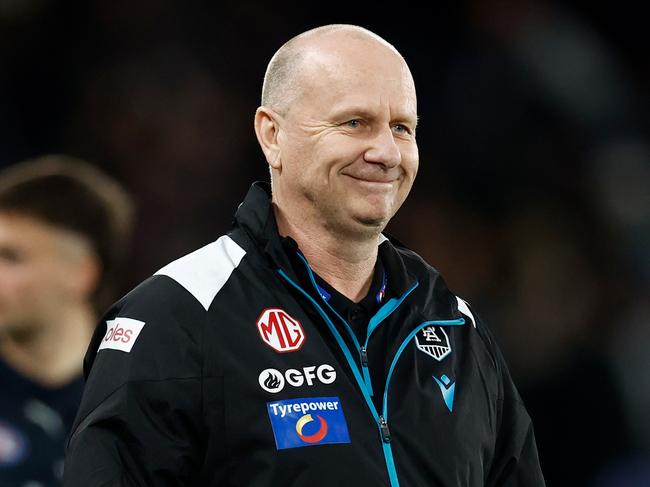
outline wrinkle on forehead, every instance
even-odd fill
[[[352,39],[350,43],[342,43],[337,38],[336,42],[311,46],[308,51],[303,51],[301,58],[301,66],[296,70],[297,86],[301,87],[294,100],[309,103],[315,101],[314,97],[332,98],[332,103],[337,103],[341,96],[357,93],[368,95],[375,93],[379,95],[385,92],[391,91],[400,95],[410,111],[416,112],[416,97],[413,79],[409,69],[402,57],[397,53],[374,41]]]

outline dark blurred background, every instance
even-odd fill
[[[214,239],[229,229],[232,214],[254,179],[266,179],[268,172],[251,126],[267,61],[282,42],[309,28],[328,23],[354,23],[369,28],[396,45],[412,68],[419,94],[420,173],[410,198],[387,230],[438,267],[453,291],[467,300],[495,332],[535,425],[542,463],[549,485],[646,486],[650,484],[650,143],[649,124],[650,66],[647,18],[636,1],[584,2],[468,0],[415,8],[413,3],[365,4],[357,2],[299,6],[274,2],[174,2],[170,0],[108,1],[0,0],[0,167],[44,153],[66,153],[90,160],[122,181],[137,197],[138,223],[130,264],[121,284],[123,292],[170,261]]]

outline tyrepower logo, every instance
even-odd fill
[[[346,420],[339,397],[326,397],[302,398],[274,401],[267,403],[267,410],[278,450],[328,444],[347,443],[351,442]]]
[[[129,318],[119,317],[112,320],[107,320],[107,331],[97,351],[104,349],[110,349],[119,350],[125,352],[130,352],[137,338],[145,324],[145,322]]]
[[[290,316],[284,310],[275,308],[265,309],[257,321],[258,330],[263,341],[272,348],[277,351],[282,353],[295,351],[300,349],[305,339],[305,335],[300,322]]]
[[[336,370],[331,365],[323,364],[317,367],[313,366],[302,367],[302,370],[294,369],[288,369],[283,373],[276,369],[270,368],[264,370],[259,374],[258,381],[261,388],[270,393],[277,393],[283,390],[286,383],[296,388],[301,387],[305,384],[312,387],[316,381],[325,384],[332,384],[336,379]]]

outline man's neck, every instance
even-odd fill
[[[22,375],[31,380],[47,387],[58,387],[66,384],[81,374],[84,355],[92,335],[92,325],[94,321],[94,315],[89,305],[61,312],[53,322],[41,326],[25,333],[9,332],[0,336],[0,355],[6,363]]]
[[[317,225],[310,225],[303,223],[296,225],[277,206],[273,205],[279,232],[281,236],[288,236],[294,239],[313,270],[336,290],[354,302],[358,302],[365,297],[369,290],[377,257],[377,243],[378,235],[370,235],[366,238],[353,239],[340,235],[336,235]]]

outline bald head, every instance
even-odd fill
[[[348,40],[365,42],[387,50],[402,58],[398,51],[389,43],[379,36],[368,30],[358,26],[343,24],[333,24],[312,29],[290,39],[275,53],[267,67],[263,84],[261,104],[283,114],[288,111],[292,103],[302,92],[304,88],[304,77],[305,73],[312,63],[308,63],[309,59],[314,61],[323,50],[337,42]]]

